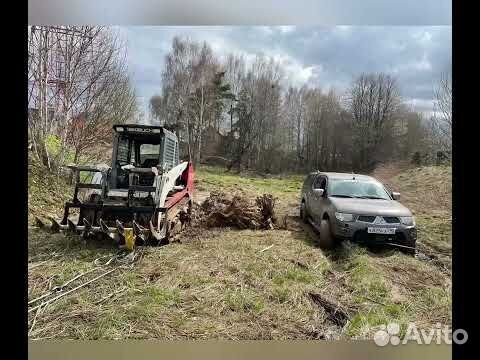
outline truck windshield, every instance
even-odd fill
[[[327,191],[330,196],[359,198],[376,199],[380,199],[389,200],[391,199],[389,195],[381,184],[377,182],[372,181],[368,181],[345,179],[330,179]]]

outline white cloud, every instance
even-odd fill
[[[419,42],[424,44],[429,43],[432,39],[432,35],[429,31],[425,30],[423,31],[417,32],[413,34],[414,39],[415,39]]]
[[[430,71],[432,70],[432,66],[427,57],[425,53],[423,57],[420,61],[419,61],[413,64],[414,68],[420,71]]]
[[[404,98],[408,101],[412,99],[420,99],[427,100],[433,98],[433,86],[439,75],[446,67],[451,66],[451,27],[408,27],[334,26],[330,27],[314,26],[234,27],[215,26],[207,27],[120,27],[120,32],[126,36],[128,43],[129,68],[139,94],[147,100],[142,101],[147,109],[149,98],[161,90],[161,72],[164,65],[164,59],[170,48],[172,39],[176,35],[209,43],[216,54],[223,59],[230,53],[244,56],[247,66],[252,64],[260,53],[274,58],[282,64],[286,80],[290,84],[298,86],[305,84],[320,86],[325,92],[330,88],[335,88],[340,92],[344,91],[355,77],[362,72],[388,72],[396,76]],[[431,102],[420,103],[422,107],[432,108]]]
[[[285,34],[288,33],[294,32],[296,27],[294,26],[279,26],[280,31]]]
[[[274,29],[272,27],[268,26],[260,26],[259,25],[258,30],[263,33],[263,35],[269,36],[274,34]]]

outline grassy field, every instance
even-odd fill
[[[403,202],[415,212],[419,229],[419,248],[425,256],[419,259],[391,250],[375,254],[347,242],[338,250],[327,252],[317,246],[315,233],[298,220],[298,198],[303,176],[291,176],[266,178],[228,174],[220,168],[204,167],[197,170],[196,188],[199,200],[215,189],[252,195],[271,193],[277,198],[276,208],[279,215],[287,215],[288,228],[265,231],[191,228],[181,242],[158,248],[146,247],[139,250],[139,260],[129,265],[117,264],[101,265],[118,252],[112,246],[92,241],[86,243],[80,238],[46,234],[32,227],[29,231],[29,301],[85,271],[93,270],[69,287],[111,270],[115,271],[42,309],[29,314],[30,338],[107,339],[143,338],[174,339],[371,339],[376,326],[395,321],[401,324],[404,331],[407,322],[414,322],[420,327],[432,326],[437,322],[451,325],[451,167],[429,167],[397,170],[379,169],[378,174],[394,189],[402,192]],[[29,170],[29,209],[31,214],[61,213],[61,205],[70,190],[55,178],[48,178],[33,166]],[[317,295],[341,307],[347,315],[347,322],[332,315],[313,300]]]

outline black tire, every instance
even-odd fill
[[[416,242],[415,240],[413,241],[407,241],[403,244],[406,246],[411,247],[409,248],[401,248],[401,251],[405,254],[412,256],[415,256],[416,254]]]
[[[305,206],[305,202],[303,200],[300,207],[300,217],[301,219],[304,223],[308,223],[308,217]]]
[[[319,231],[320,232],[319,237],[319,244],[321,248],[326,249],[330,249],[334,248],[335,244],[335,240],[333,235],[331,231],[330,221],[327,219],[323,219],[320,224]]]

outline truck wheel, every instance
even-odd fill
[[[323,219],[320,224],[319,232],[320,230],[319,239],[319,244],[321,248],[325,249],[329,249],[333,248],[335,244],[334,237],[331,231],[330,222],[328,219]]]
[[[300,208],[300,216],[301,220],[305,223],[308,223],[306,211],[305,206],[305,202],[302,201]]]
[[[416,252],[416,241],[408,241],[404,243],[405,246],[409,246],[411,248],[401,248],[401,251],[405,254],[413,256],[415,256]]]

